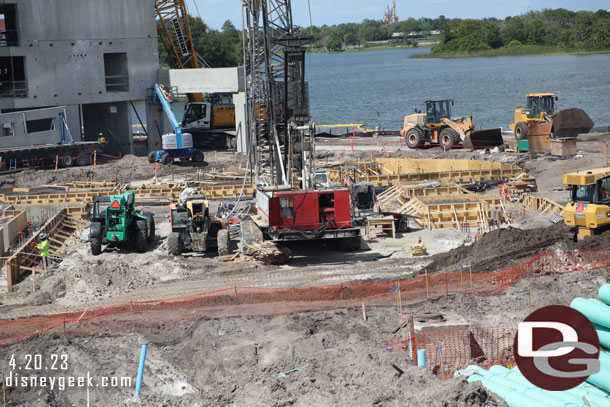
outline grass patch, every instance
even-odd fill
[[[465,52],[443,52],[424,54],[419,54],[411,55],[410,58],[461,58],[484,57],[507,56],[536,55],[548,55],[571,54],[593,54],[610,53],[610,50],[598,50],[594,51],[588,50],[566,50],[557,46],[522,45],[522,46],[475,51]]]

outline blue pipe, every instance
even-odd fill
[[[135,396],[138,396],[140,394],[141,390],[142,383],[145,364],[146,355],[147,351],[147,344],[142,344],[140,359],[139,364],[138,373],[135,392]]]
[[[610,284],[606,284],[602,286],[601,286],[598,292],[598,295],[601,300],[605,303],[609,305],[610,305]]]
[[[417,356],[418,366],[426,368],[426,350],[424,349],[418,349],[417,352]]]

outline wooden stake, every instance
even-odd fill
[[[529,291],[528,294],[528,315],[531,314],[531,295]]]
[[[95,171],[96,167],[97,160],[96,159],[96,150],[94,150],[93,157],[93,169],[91,175],[91,182],[93,182],[94,178]]]
[[[362,313],[363,319],[366,323],[367,318],[366,311],[365,303],[363,301],[362,306]]]
[[[55,167],[54,172],[56,172],[58,167],[58,155],[56,155],[55,162]]]
[[[463,274],[462,267],[459,268],[460,276],[460,283],[461,289],[463,292]]]
[[[429,288],[428,279],[427,268],[425,271],[426,290],[427,292],[427,298],[429,298]]]
[[[397,281],[397,285],[398,289],[397,288],[398,294],[398,307],[399,313],[403,314],[402,313],[402,306],[401,295],[401,291],[399,283]]]
[[[472,267],[473,266],[469,267],[470,279],[471,290],[473,287],[472,272]]]

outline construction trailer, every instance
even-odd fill
[[[6,43],[0,47],[0,110],[4,113],[25,113],[29,122],[27,136],[37,140],[26,145],[38,145],[57,142],[39,131],[31,132],[38,124],[31,110],[60,106],[65,107],[65,118],[75,143],[97,141],[101,132],[106,139],[105,152],[115,155],[133,153],[131,110],[131,101],[146,100],[148,87],[155,82],[159,69],[156,29],[153,0],[107,0],[103,1],[83,0],[57,0],[51,1],[19,0],[0,3],[0,12],[6,24]],[[0,137],[3,148],[24,147],[18,137]],[[7,129],[9,124],[18,122],[2,120],[3,128]],[[154,119],[148,116],[147,123],[153,123]]]

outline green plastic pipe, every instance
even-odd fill
[[[597,406],[607,406],[610,402],[605,393],[599,389],[585,382],[574,388],[566,391],[558,392],[552,392],[544,390],[540,390],[544,393],[559,397],[569,402],[577,403],[582,402],[582,397],[585,396],[590,403],[592,407]],[[493,366],[489,369],[489,373],[493,373],[500,377],[504,377],[508,380],[526,386],[534,386],[522,374],[517,368],[511,370],[499,365],[497,366]]]
[[[599,387],[606,392],[610,393],[610,356],[606,351],[601,351],[599,359],[601,369],[599,373],[590,376],[586,381],[590,383]],[[610,399],[608,404],[610,405]]]
[[[595,324],[594,325],[594,326],[597,332],[600,343],[603,347],[610,349],[610,328],[606,328],[606,327]]]
[[[570,307],[580,312],[588,318],[592,323],[610,328],[610,306],[607,305],[599,301],[581,298],[576,298],[571,302]]]
[[[496,381],[506,383],[506,385],[522,389],[522,393],[530,395],[538,401],[551,402],[555,405],[559,405],[567,403],[581,403],[582,399],[578,396],[569,392],[561,392],[563,391],[552,392],[544,390],[532,384],[518,371],[512,371],[501,366],[493,366],[488,372],[493,375],[492,379]]]
[[[610,284],[606,284],[602,286],[601,286],[598,292],[598,297],[599,295],[600,300],[609,305],[610,305]]]

